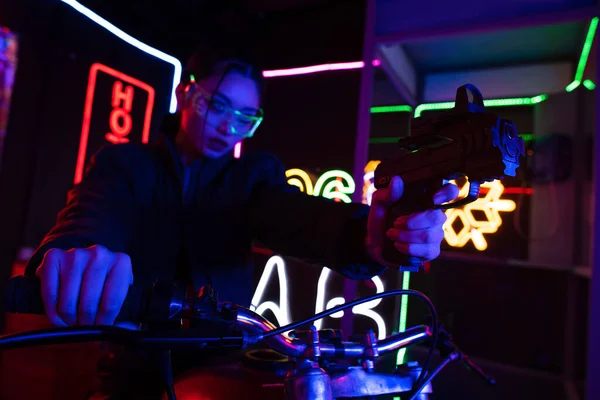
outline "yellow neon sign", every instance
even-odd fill
[[[374,174],[375,170],[382,161],[376,160],[372,160],[367,163],[364,169],[365,174],[363,178],[364,183],[363,188],[362,203],[370,205],[372,196],[375,190],[374,181]]]
[[[496,232],[503,222],[499,212],[508,212],[513,211],[516,207],[515,202],[511,200],[501,199],[504,189],[504,187],[499,179],[494,181],[483,183],[480,187],[489,189],[485,196],[481,197],[477,200],[461,208],[446,210],[447,220],[444,226],[445,240],[450,246],[457,247],[463,247],[471,240],[476,249],[480,251],[487,249],[487,242],[483,234],[492,234]],[[464,197],[468,194],[469,185],[466,183],[460,187],[459,197]],[[453,225],[458,219],[463,225],[457,233]],[[479,220],[473,213],[478,211],[484,218]]]
[[[313,185],[312,180],[308,173],[301,169],[295,168],[286,171],[286,176],[288,179],[288,184],[299,187],[300,191],[307,193],[309,195],[313,195]]]
[[[330,199],[338,199],[346,203],[351,203],[350,195],[354,194],[356,187],[355,182],[350,174],[341,170],[330,170],[321,175],[317,180],[313,188],[312,180],[309,174],[303,170],[296,168],[285,171],[288,179],[288,184],[296,186],[303,192],[315,196],[321,196]]]
[[[483,183],[480,187],[488,189],[487,193],[474,202],[457,209],[446,210],[447,220],[444,226],[444,236],[447,243],[453,247],[463,247],[471,240],[476,249],[480,251],[487,249],[487,241],[484,235],[494,234],[502,224],[501,212],[510,212],[515,210],[516,206],[514,201],[501,198],[505,188],[499,180]],[[289,184],[298,187],[309,195],[320,196],[330,199],[338,199],[347,203],[351,202],[350,196],[354,193],[356,186],[352,176],[345,171],[337,170],[328,171],[321,175],[313,186],[313,180],[309,174],[301,169],[294,168],[285,172]],[[374,172],[380,161],[372,160],[366,165],[364,170],[362,203],[370,205],[372,195],[375,190],[373,182]],[[459,197],[465,197],[468,191],[469,184],[465,184],[460,187]],[[462,225],[458,232],[454,229],[453,225],[458,219]]]

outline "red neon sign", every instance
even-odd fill
[[[111,131],[105,135],[106,139],[112,143],[126,143],[130,141],[126,136],[131,132],[132,126],[132,118],[130,114],[133,104],[134,90],[132,86],[127,86],[124,92],[123,89],[123,83],[120,81],[115,81],[113,86],[112,105],[113,109],[110,115],[110,127]]]
[[[111,143],[126,143],[130,141],[127,136],[131,133],[134,123],[131,113],[134,102],[136,89],[147,92],[147,101],[143,123],[141,140],[143,144],[149,142],[151,120],[155,96],[155,90],[148,84],[102,64],[96,63],[91,66],[89,77],[81,135],[74,180],[75,184],[81,182],[85,165],[90,131],[96,86],[99,71],[118,79],[114,82],[112,89],[111,104],[112,110],[109,117],[108,123],[110,131],[105,134],[105,139]]]

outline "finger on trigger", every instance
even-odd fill
[[[459,190],[457,186],[453,184],[449,183],[443,186],[440,190],[436,192],[433,198],[433,203],[437,205],[445,203],[453,200],[459,195]]]

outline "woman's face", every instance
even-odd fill
[[[245,77],[234,71],[230,71],[221,79],[222,75],[217,74],[190,85],[187,90],[180,93],[181,116],[182,118],[180,135],[184,135],[181,141],[187,148],[188,153],[214,158],[220,157],[232,151],[235,145],[244,138],[244,133],[253,123],[243,116],[255,116],[260,106],[260,97],[257,85],[251,78]]]

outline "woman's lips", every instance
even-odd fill
[[[217,151],[222,151],[226,149],[228,147],[228,143],[220,139],[214,138],[210,138],[207,142],[208,147],[212,150]]]

